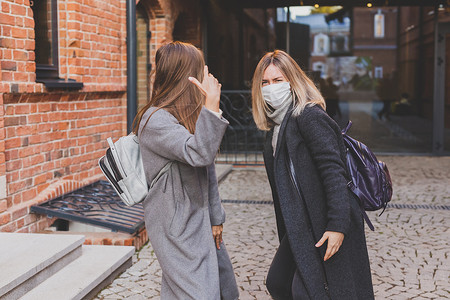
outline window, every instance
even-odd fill
[[[314,44],[313,55],[327,55],[329,52],[329,38],[327,35],[320,33],[314,37]]]
[[[374,77],[377,78],[383,78],[383,68],[382,66],[378,66],[376,67],[375,68]]]
[[[48,88],[68,88],[79,89],[83,87],[83,84],[71,79],[65,81],[59,78],[58,61],[58,43],[57,10],[57,0],[31,0],[30,4],[33,14],[35,25],[35,51],[36,73],[36,82],[41,82]]]
[[[56,0],[35,0],[30,2],[31,7],[33,12],[33,16],[35,24],[35,47],[36,69],[36,74],[37,80],[45,78],[58,78],[58,55],[57,14]]]
[[[378,10],[378,11],[374,18],[374,37],[377,38],[384,38],[385,34],[385,21],[384,14],[382,14],[381,10]]]
[[[349,37],[345,35],[336,35],[331,37],[331,55],[336,56],[343,55],[348,56],[350,53],[349,41]]]

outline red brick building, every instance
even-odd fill
[[[48,226],[53,220],[28,213],[31,206],[97,180],[102,176],[97,164],[98,159],[105,151],[107,137],[118,138],[126,133],[126,15],[125,0],[53,1],[6,0],[1,2],[0,19],[0,80],[0,231],[17,232],[37,232]],[[138,5],[138,29],[145,34],[140,43],[148,43],[142,56],[150,63],[158,47],[172,38],[172,32],[176,18],[188,3],[180,1],[154,1],[142,0]],[[153,32],[150,41],[146,40],[148,31]],[[139,93],[139,98],[148,97],[145,93]],[[143,19],[145,30],[141,25]]]
[[[393,7],[367,8],[353,8],[353,15],[354,24],[353,29],[353,55],[360,57],[372,57],[373,72],[372,76],[376,78],[380,78],[397,70],[397,41],[398,33],[397,26],[398,12],[399,8]]]
[[[106,139],[111,136],[114,140],[127,133],[126,110],[127,68],[126,47],[126,2],[122,0],[77,0],[73,1],[51,0],[2,0],[0,11],[0,232],[38,232],[49,226],[55,220],[30,213],[30,207],[98,180],[104,177],[97,165],[98,158],[103,155],[107,146]],[[226,22],[234,12],[229,10],[219,13],[222,8],[218,2],[194,0],[140,0],[137,4],[137,55],[138,67],[137,100],[139,108],[146,103],[150,94],[150,70],[158,47],[173,39],[188,41],[203,49],[209,46],[215,51],[217,47],[213,32],[206,32],[206,26],[219,18]],[[263,53],[258,47],[267,47],[267,38],[259,43],[258,30],[266,26],[257,18],[250,19],[251,13],[241,19],[244,30],[246,45],[239,46],[244,52],[249,46],[253,52]],[[228,75],[226,71],[217,66],[217,59],[211,54],[211,60],[221,80],[230,82],[229,86],[236,85],[234,76],[238,71]],[[215,19],[207,19],[206,9],[216,8]],[[229,44],[225,48],[236,52],[237,44]],[[253,59],[248,62],[252,68],[257,58],[253,53]],[[230,54],[229,59],[243,61]],[[250,72],[246,71],[245,79],[250,78]],[[233,39],[233,33],[228,31],[228,35]]]

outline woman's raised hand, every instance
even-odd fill
[[[200,83],[197,79],[193,77],[189,77],[188,79],[199,88],[202,94],[206,96],[205,107],[208,109],[217,112],[219,112],[220,101],[221,85],[218,81],[213,75],[209,73],[207,65],[204,68],[204,77],[202,82]]]

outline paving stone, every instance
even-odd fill
[[[376,229],[373,233],[366,226],[366,235],[376,299],[450,299],[449,281],[450,275],[450,242],[448,235],[450,228],[450,215],[448,210],[424,209],[388,208],[380,217],[378,212],[368,212]],[[227,215],[223,236],[231,258],[240,290],[240,299],[262,300],[271,299],[265,286],[267,272],[278,245],[274,212],[272,204],[249,204],[244,201],[271,201],[271,194],[264,167],[252,167],[250,168],[236,168],[220,183],[219,188],[222,200],[240,200],[242,203],[224,203]],[[407,204],[450,205],[450,157],[386,157],[378,157],[387,163],[391,174],[394,186],[393,204]],[[115,281],[98,295],[96,299],[159,299],[161,272],[160,268],[150,244],[146,244],[134,257],[134,264]]]
[[[125,299],[134,300],[143,300],[148,299],[143,295],[132,295],[128,297]]]

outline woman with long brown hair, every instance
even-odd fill
[[[366,245],[363,220],[357,200],[346,186],[349,180],[346,164],[345,148],[339,126],[325,113],[325,101],[313,83],[305,74],[294,60],[285,52],[278,50],[265,54],[255,69],[252,86],[253,114],[257,127],[268,132],[264,153],[264,160],[273,196],[279,240],[280,244],[269,270],[266,283],[268,289],[274,299],[374,299],[369,260]]]
[[[151,101],[136,115],[134,131],[138,136],[146,177],[149,184],[153,181],[164,167],[170,166],[166,172],[155,181],[143,203],[145,216],[145,223],[149,238],[162,270],[161,299],[237,299],[239,295],[231,262],[222,239],[223,224],[225,220],[225,213],[219,197],[214,161],[228,122],[222,117],[219,108],[221,84],[208,72],[201,52],[189,43],[173,42],[159,48],[156,54],[155,63],[156,67]]]

